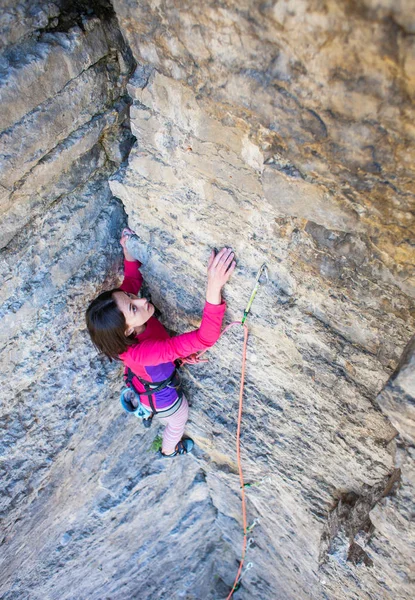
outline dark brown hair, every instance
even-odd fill
[[[120,354],[126,351],[130,346],[135,345],[137,341],[134,333],[126,337],[125,332],[127,327],[124,315],[118,307],[113,296],[114,292],[122,291],[118,288],[101,293],[97,298],[90,303],[86,312],[86,324],[94,346],[111,360],[118,360]]]

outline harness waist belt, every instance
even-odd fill
[[[166,379],[160,382],[148,382],[132,372],[132,371],[128,366],[126,376],[125,378],[127,386],[133,387],[138,396],[148,396],[149,402],[153,413],[162,412],[155,409],[152,399],[152,395],[153,395],[169,386],[176,388],[178,392],[180,391],[180,380],[176,370]],[[135,376],[144,387],[146,391],[138,391],[132,381]],[[180,392],[178,400],[179,400],[181,395]],[[170,410],[171,407],[165,410]]]

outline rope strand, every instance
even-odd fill
[[[242,415],[244,386],[245,378],[246,355],[248,336],[248,327],[243,323],[244,331],[244,338],[242,364],[239,403],[238,418],[236,444],[237,459],[241,489],[243,528],[244,533],[242,555],[238,571],[231,591],[226,600],[229,600],[232,596],[234,592],[242,571],[246,553],[247,541],[247,527],[246,510],[245,489],[241,462],[240,449],[240,438]],[[224,329],[224,333],[229,327],[239,323],[234,322]]]

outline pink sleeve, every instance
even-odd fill
[[[217,341],[220,335],[223,318],[226,308],[225,302],[219,305],[214,305],[206,302],[203,313],[201,325],[199,329],[170,338],[161,340],[155,340],[149,339],[141,342],[129,350],[129,357],[133,362],[129,363],[130,368],[134,369],[133,361],[141,365],[152,366],[172,361],[178,358],[187,356],[195,352],[209,348]]]
[[[143,278],[141,272],[138,270],[142,263],[139,261],[130,261],[124,260],[124,278],[123,282],[119,288],[124,291],[129,293],[138,294],[143,282]]]

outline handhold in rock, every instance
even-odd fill
[[[128,235],[126,243],[126,247],[129,253],[137,260],[141,262],[146,262],[148,255],[148,249],[147,244],[140,239],[138,235],[131,230],[123,230],[123,234]],[[130,232],[132,233],[127,233],[127,231]]]

